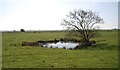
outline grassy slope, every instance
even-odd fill
[[[51,32],[33,33],[3,33],[2,38],[3,36],[3,67],[6,68],[39,68],[43,67],[48,68],[54,67],[55,68],[69,68],[73,67],[82,68],[107,68],[105,67],[112,68],[116,68],[118,64],[118,54],[116,48],[117,50],[117,32],[103,32],[102,30],[101,35],[101,37],[99,37],[93,40],[100,41],[102,42],[100,42],[97,43],[97,47],[95,48],[91,47],[85,50],[72,50],[58,49],[48,48],[36,47],[32,47],[26,46],[28,47],[22,47],[21,44],[24,41],[30,41],[45,40],[54,39],[64,38],[64,36],[65,32],[57,32],[49,33]],[[105,41],[102,41],[103,39]]]

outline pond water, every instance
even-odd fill
[[[66,42],[58,42],[56,43],[50,43],[43,45],[43,47],[54,48],[62,48],[71,49],[69,48],[73,49],[80,44],[76,43],[68,42],[64,43]]]

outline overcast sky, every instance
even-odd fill
[[[0,0],[0,30],[20,30],[22,28],[26,30],[60,30],[64,29],[63,26],[59,25],[61,24],[61,20],[71,11],[75,9],[92,10],[99,13],[99,16],[104,19],[105,23],[99,26],[103,29],[107,29],[116,28],[118,27],[118,0],[114,0],[114,2],[111,1],[113,0],[107,0],[109,1],[102,0],[104,1],[99,2],[95,0],[83,0],[85,1],[77,0]]]

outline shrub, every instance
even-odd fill
[[[25,30],[24,29],[20,29],[20,32],[25,32]]]
[[[66,49],[66,47],[63,47],[63,49]]]

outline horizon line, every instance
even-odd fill
[[[27,31],[66,31],[68,29],[62,29],[60,30],[24,30]],[[119,30],[119,28],[110,28],[112,29],[108,28],[110,29],[95,29],[98,30]],[[18,32],[16,31],[21,31],[19,30],[0,30],[0,32],[5,32],[6,31],[10,32],[13,31],[11,32],[15,31]]]

